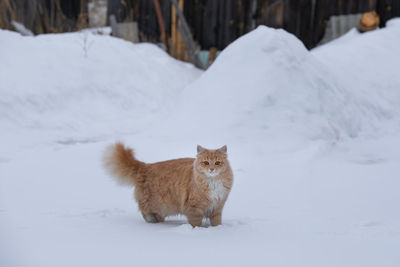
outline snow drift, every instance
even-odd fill
[[[341,38],[335,41],[314,49],[311,53],[327,66],[330,72],[335,79],[340,81],[341,86],[353,95],[352,104],[354,108],[354,112],[351,119],[357,118],[359,130],[360,134],[372,137],[376,137],[383,136],[387,134],[396,134],[400,128],[400,81],[399,77],[400,63],[400,19],[394,19],[387,22],[386,28],[381,29],[361,34],[353,31]]]
[[[391,20],[387,28],[360,35],[354,32],[341,39],[309,52],[296,37],[282,30],[272,29],[262,26],[240,38],[224,50],[213,65],[198,79],[201,72],[190,65],[176,61],[152,44],[135,45],[109,36],[94,35],[87,32],[26,37],[7,31],[0,31],[0,37],[3,48],[0,52],[0,123],[13,137],[19,129],[36,131],[41,138],[66,142],[70,139],[84,140],[113,133],[128,133],[137,132],[152,124],[156,125],[153,129],[167,136],[193,136],[193,142],[214,140],[220,145],[230,138],[255,138],[260,141],[284,137],[288,140],[324,140],[335,141],[345,138],[352,138],[362,135],[375,137],[395,132],[399,127],[400,80],[394,78],[400,66],[400,54],[398,50],[400,28],[398,20]],[[47,132],[47,137],[43,137],[43,131]]]
[[[36,37],[23,37],[13,32],[0,30],[0,40],[1,44],[0,57],[0,120],[2,127],[21,128],[25,130],[49,131],[67,134],[92,135],[137,129],[151,122],[155,115],[167,111],[172,107],[177,94],[190,82],[198,76],[201,72],[189,64],[177,61],[152,44],[133,44],[124,40],[103,35],[95,35],[88,31],[74,33],[41,35]]]
[[[225,49],[211,67],[194,83],[183,92],[181,107],[173,117],[174,121],[180,121],[180,125],[193,125],[187,128],[189,132],[203,131],[214,137],[224,135],[221,139],[225,139],[227,130],[233,134],[240,132],[255,133],[262,133],[261,139],[288,135],[292,138],[301,137],[310,140],[320,139],[329,140],[337,140],[343,138],[354,138],[361,134],[370,135],[385,122],[399,116],[399,108],[394,105],[399,102],[400,92],[395,88],[400,88],[400,80],[393,81],[394,72],[400,68],[400,55],[397,51],[396,42],[400,44],[399,34],[400,28],[395,25],[385,29],[352,38],[353,41],[336,46],[322,47],[320,51],[309,52],[296,37],[282,30],[276,30],[262,26],[240,38]],[[386,67],[391,70],[384,74]],[[377,74],[377,64],[381,67]],[[389,61],[389,65],[385,66],[385,61]],[[387,55],[394,55],[391,60]],[[376,61],[370,63],[371,58]]]

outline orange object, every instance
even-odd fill
[[[365,12],[360,20],[360,29],[365,32],[365,31],[369,31],[374,30],[379,27],[380,21],[379,15],[374,11],[371,12],[366,13]]]

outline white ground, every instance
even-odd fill
[[[344,37],[310,52],[294,37],[283,31],[261,27],[236,41],[223,52],[211,68],[203,74],[191,66],[174,60],[152,44],[135,45],[107,36],[80,33],[23,37],[9,31],[0,31],[0,241],[0,266],[58,266],[312,266],[400,266],[400,176],[400,51],[400,20],[392,20],[387,28],[361,35],[353,31]],[[132,197],[132,188],[118,187],[102,168],[100,159],[105,146],[119,139],[136,149],[138,159],[149,162],[194,155],[197,143],[211,148],[226,144],[235,176],[234,187],[224,210],[222,226],[191,229],[184,217],[171,218],[162,224],[146,224],[142,218]]]

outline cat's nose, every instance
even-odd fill
[[[213,170],[214,172],[214,168],[210,168],[211,173]]]

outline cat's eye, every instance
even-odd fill
[[[209,162],[207,161],[203,161],[204,166],[205,165],[209,165]]]
[[[220,165],[222,163],[220,161],[216,161],[215,164],[216,165]]]

